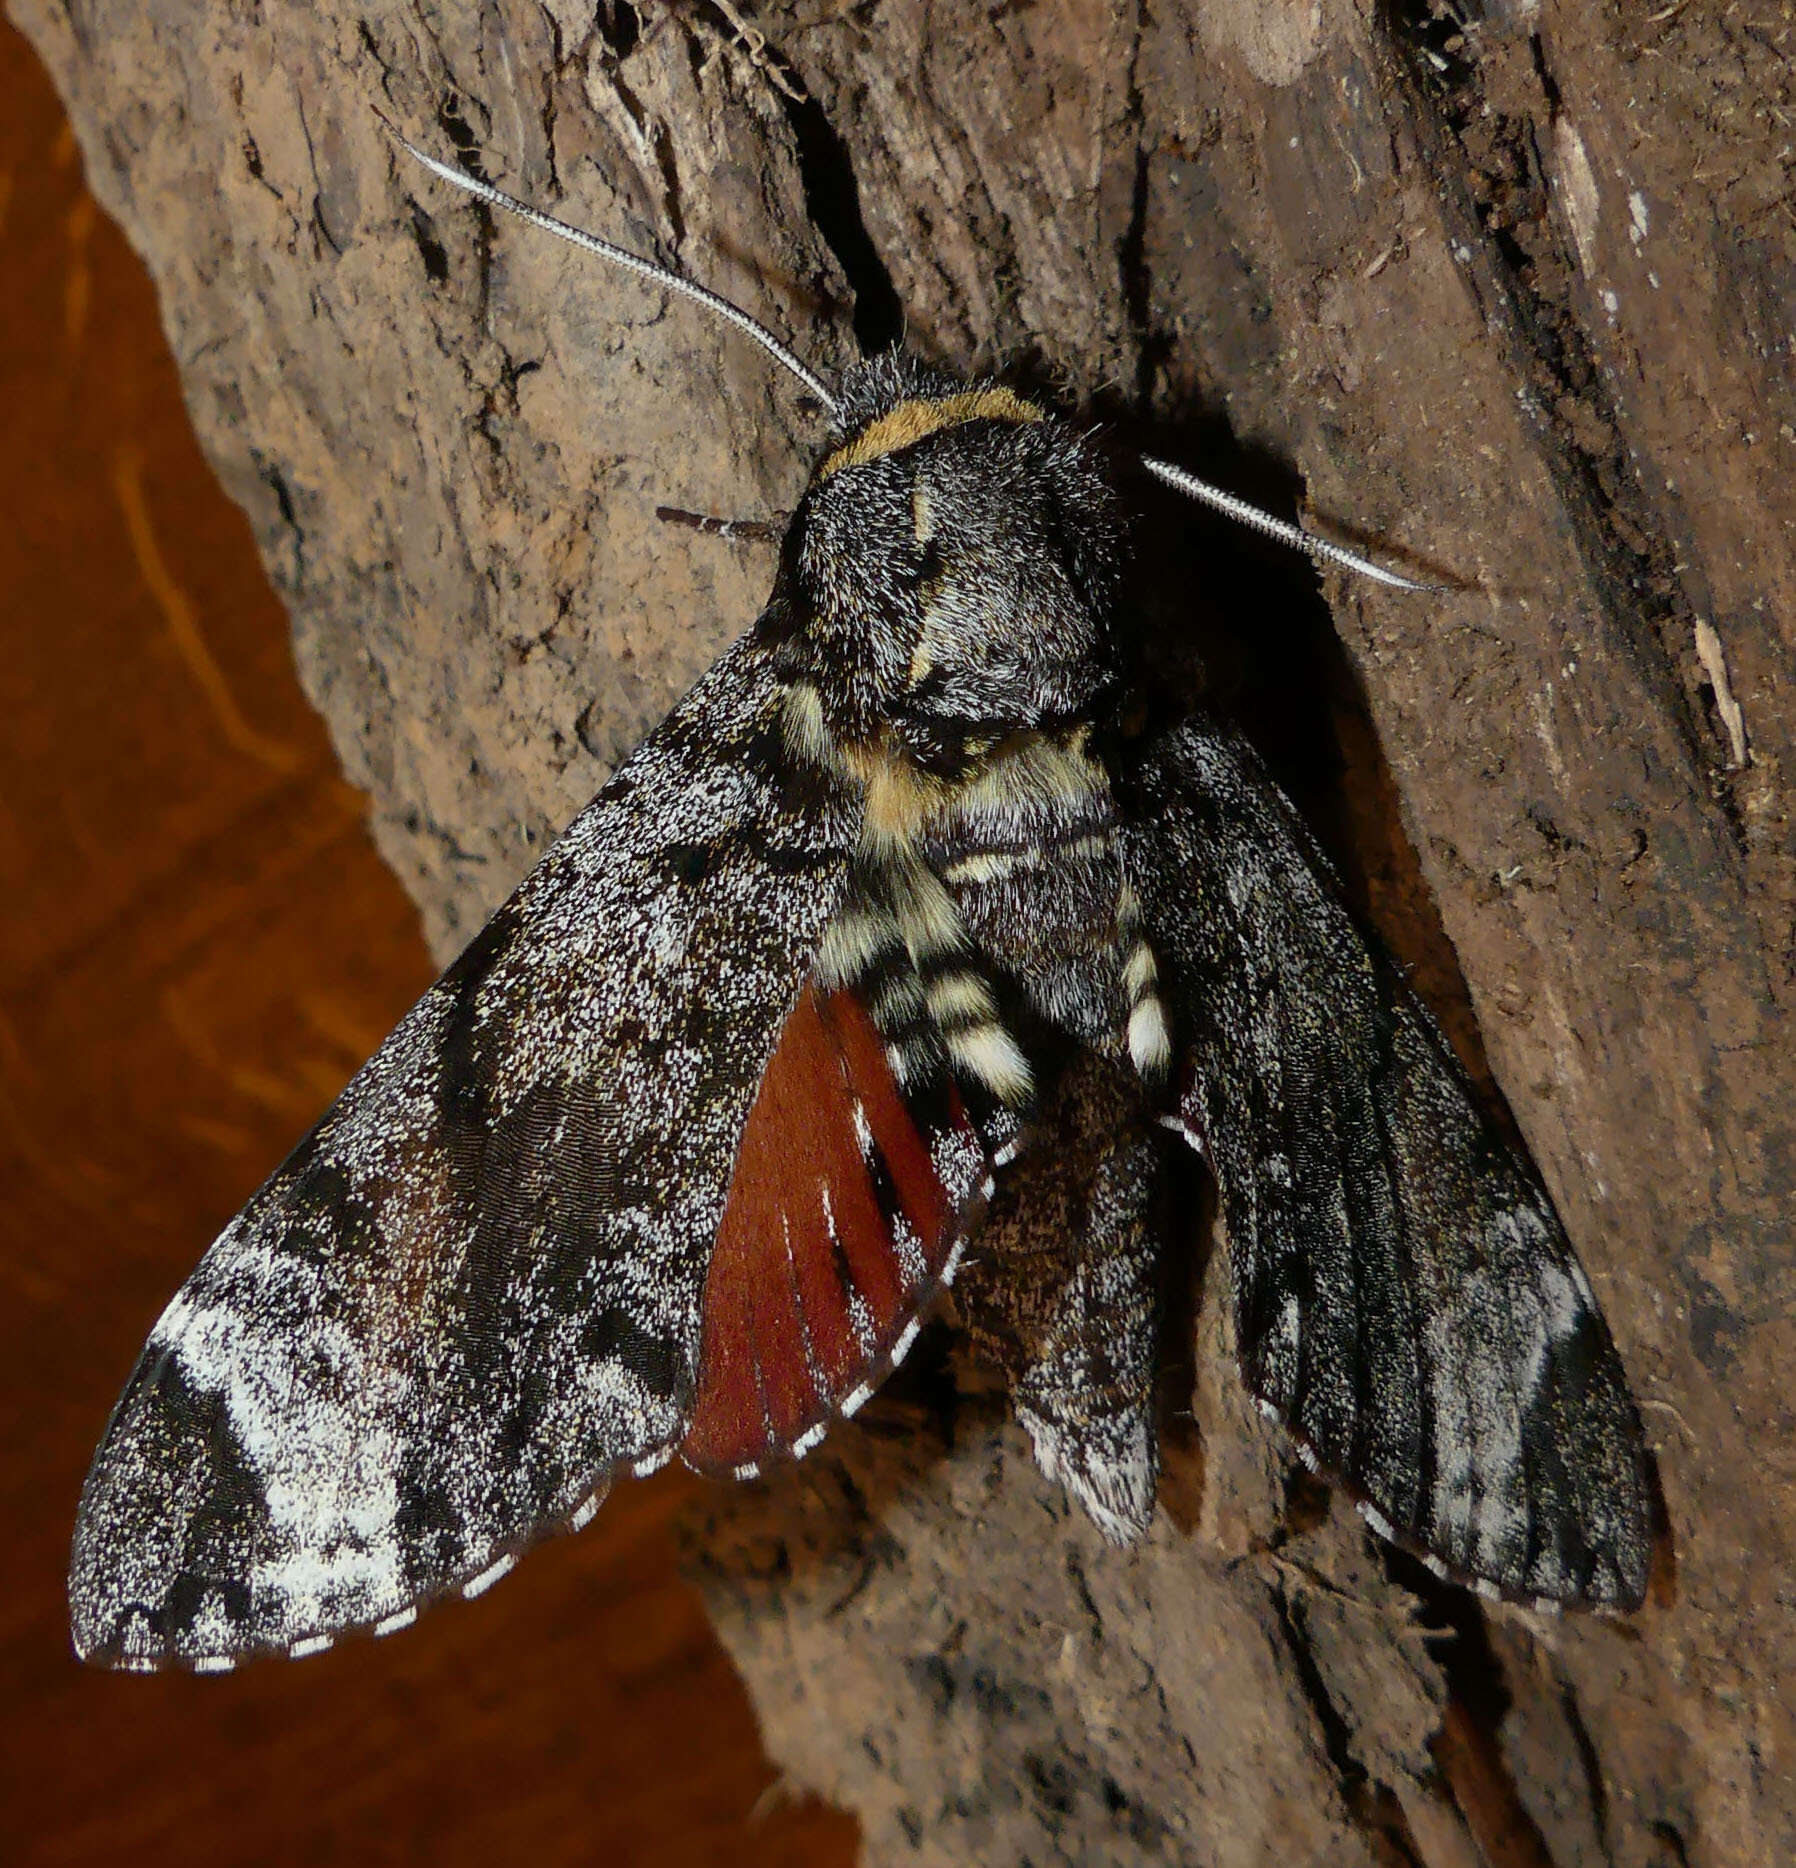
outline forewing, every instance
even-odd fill
[[[74,1639],[82,1655],[123,1665],[218,1668],[254,1650],[311,1651],[345,1628],[398,1626],[435,1593],[481,1588],[546,1527],[583,1521],[620,1463],[659,1459],[679,1438],[693,1392],[704,1278],[750,1103],[837,898],[859,808],[817,776],[796,780],[779,731],[780,691],[763,654],[747,640],[729,651],[614,777],[220,1238],[159,1321],[108,1427],[84,1492],[70,1575]]]
[[[1194,722],[1154,743],[1133,780],[1132,866],[1173,1000],[1175,1036],[1190,1077],[1179,1107],[1186,1133],[1213,1161],[1230,1241],[1240,1356],[1250,1391],[1293,1432],[1307,1456],[1347,1482],[1376,1528],[1453,1573],[1517,1596],[1632,1607],[1643,1598],[1651,1545],[1642,1435],[1618,1356],[1561,1224],[1530,1166],[1479,1116],[1465,1075],[1430,1017],[1355,929],[1313,844],[1253,755],[1234,737]]]

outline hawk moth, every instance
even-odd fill
[[[1040,1460],[1118,1544],[1142,1537],[1154,1511],[1162,1192],[1167,1150],[1197,1149],[1218,1185],[1243,1381],[1306,1458],[1345,1486],[1378,1533],[1492,1594],[1626,1609],[1643,1600],[1651,1545],[1644,1442],[1619,1359],[1584,1274],[1531,1164],[1489,1125],[1437,1027],[1343,908],[1333,874],[1279,789],[1236,734],[1201,715],[1164,715],[1133,664],[1120,593],[1128,530],[1115,469],[1094,440],[998,382],[953,380],[897,352],[851,366],[832,390],[743,313],[685,280],[557,223],[413,150],[436,173],[723,312],[797,374],[830,413],[831,435],[784,537],[767,608],[617,772],[220,1237],[159,1320],[106,1429],[82,1498],[69,1583],[77,1652],[120,1667],[225,1670],[255,1652],[315,1653],[349,1630],[393,1631],[439,1594],[477,1595],[548,1529],[584,1526],[616,1476],[680,1456],[701,1471],[742,1476],[807,1451],[899,1363],[1003,1182],[1038,1174],[1036,1214],[1074,1267],[1041,1317],[1014,1399]]]

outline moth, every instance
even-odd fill
[[[312,1654],[351,1630],[394,1631],[437,1596],[481,1593],[546,1531],[585,1526],[616,1477],[680,1457],[703,1473],[744,1476],[809,1450],[898,1364],[995,1199],[1013,1236],[1058,1256],[1014,1397],[1041,1464],[1119,1545],[1141,1538],[1153,1513],[1166,1156],[1198,1150],[1219,1187],[1242,1380],[1303,1456],[1352,1495],[1377,1533],[1490,1594],[1627,1609],[1643,1600],[1651,1545],[1644,1442],[1617,1352],[1561,1224],[1530,1163],[1487,1123],[1438,1028],[1344,910],[1329,864],[1243,740],[1205,716],[1162,717],[1131,659],[1120,592],[1128,529],[1115,469],[1093,439],[996,381],[956,381],[896,352],[854,365],[830,388],[745,312],[411,149],[438,176],[710,306],[769,349],[829,412],[830,436],[785,535],[767,608],[614,775],[209,1251],[157,1323],[106,1429],[82,1496],[69,1589],[78,1654],[120,1668],[224,1670],[257,1653]]]

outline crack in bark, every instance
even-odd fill
[[[1609,1828],[1609,1808],[1607,1788],[1594,1740],[1570,1684],[1561,1684],[1560,1705],[1573,1739],[1590,1804],[1597,1836],[1606,1858],[1613,1859]]]
[[[1127,63],[1125,120],[1134,132],[1134,169],[1129,219],[1119,251],[1120,282],[1127,330],[1135,345],[1134,401],[1143,408],[1151,402],[1156,377],[1173,344],[1170,333],[1155,329],[1152,315],[1154,275],[1147,253],[1153,153],[1145,137],[1146,107],[1139,72],[1143,35],[1143,8],[1134,9],[1132,34]]]
[[[610,4],[603,4],[595,10],[595,28],[607,47],[610,63],[622,63],[634,51],[641,38],[641,23],[636,8],[626,0],[610,0]]]
[[[1269,1599],[1292,1664],[1297,1686],[1316,1719],[1326,1756],[1334,1774],[1343,1812],[1365,1842],[1374,1859],[1393,1868],[1426,1868],[1425,1859],[1399,1802],[1389,1787],[1377,1781],[1353,1752],[1352,1728],[1336,1705],[1287,1587],[1281,1581],[1269,1591]]]
[[[820,100],[810,91],[791,62],[772,44],[763,44],[756,56],[774,66],[778,80],[770,85],[794,137],[800,183],[812,225],[837,262],[853,293],[852,329],[860,353],[867,357],[902,344],[905,324],[904,308],[891,274],[868,229],[861,208],[860,189],[850,148]]]
[[[1385,1552],[1386,1575],[1415,1599],[1417,1622],[1433,1634],[1429,1650],[1449,1690],[1441,1725],[1430,1746],[1452,1802],[1492,1868],[1555,1868],[1546,1840],[1526,1808],[1500,1739],[1502,1722],[1513,1706],[1513,1696],[1490,1638],[1488,1621],[1479,1600],[1466,1588],[1439,1580],[1422,1563],[1393,1548]]]
[[[1516,374],[1532,389],[1523,404],[1542,438],[1541,457],[1572,517],[1577,551],[1613,628],[1633,645],[1700,773],[1718,769],[1716,739],[1682,672],[1693,623],[1676,574],[1676,556],[1630,457],[1619,412],[1573,306],[1546,288],[1539,269],[1544,250],[1575,279],[1582,267],[1565,248],[1550,205],[1551,187],[1532,118],[1508,112],[1488,97],[1477,39],[1432,0],[1383,0],[1380,23],[1434,187],[1456,221],[1476,229],[1497,299],[1485,305],[1493,329],[1505,337]],[[1560,118],[1560,97],[1538,33],[1531,33],[1527,48],[1549,125]],[[1746,855],[1744,829],[1730,800],[1714,787],[1734,850]],[[1466,184],[1478,177],[1482,198]]]

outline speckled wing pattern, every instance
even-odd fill
[[[979,1237],[975,1262],[956,1292],[974,1344],[1010,1376],[1015,1410],[1045,1475],[1063,1484],[1111,1541],[1124,1546],[1144,1538],[1152,1521],[1159,1464],[1156,1410],[1163,1304],[1165,1214],[1158,1133],[1131,1072],[1085,1051],[1063,1069],[1043,1110],[1041,1129],[1052,1140],[1002,1183]]]
[[[1293,1433],[1306,1458],[1344,1481],[1379,1534],[1409,1546],[1438,1570],[1521,1599],[1631,1607],[1643,1600],[1652,1541],[1643,1439],[1618,1356],[1558,1217],[1527,1164],[1478,1114],[1466,1077],[1431,1019],[1351,924],[1323,860],[1278,789],[1239,740],[1197,720],[1155,742],[1128,787],[1131,865],[1175,1008],[1176,1041],[1187,1073],[1174,1121],[1213,1163],[1231,1252],[1239,1351],[1250,1392]]]
[[[1488,1126],[1435,1026],[1357,931],[1291,807],[1239,741],[1197,719],[1154,735],[1121,618],[1122,510],[1099,450],[1000,384],[962,385],[891,355],[844,373],[828,446],[792,519],[764,615],[634,754],[217,1242],[162,1317],[108,1427],[83,1496],[69,1588],[77,1649],[114,1665],[222,1670],[252,1652],[312,1653],[352,1628],[395,1629],[448,1590],[477,1595],[547,1528],[583,1525],[620,1467],[646,1471],[678,1451],[699,1469],[743,1474],[808,1447],[892,1368],[992,1202],[991,1252],[1013,1272],[1009,1368],[1040,1461],[1119,1543],[1143,1536],[1151,1518],[1168,1128],[1206,1154],[1221,1189],[1245,1382],[1310,1460],[1343,1480],[1374,1527],[1447,1573],[1526,1599],[1632,1606],[1643,1599],[1651,1538],[1640,1425],[1590,1288],[1526,1159]]]
[[[70,1575],[74,1638],[83,1656],[130,1667],[224,1668],[254,1651],[312,1652],[349,1628],[402,1626],[435,1594],[479,1591],[545,1529],[584,1523],[618,1467],[659,1463],[678,1440],[694,1383],[703,1284],[749,1105],[837,900],[859,825],[859,800],[819,773],[797,779],[779,732],[780,685],[752,637],[729,651],[605,787],[212,1248],[158,1323],[107,1429],[84,1493]]]

